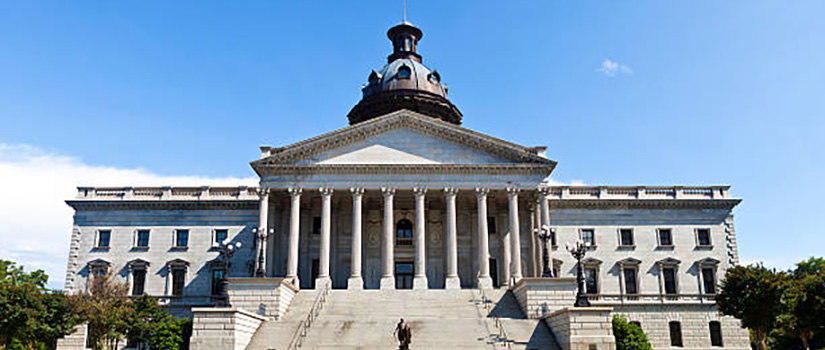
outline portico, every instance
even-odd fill
[[[526,268],[533,276],[535,255],[521,242],[533,242],[532,231],[519,229],[531,226],[530,208],[537,213],[536,203],[546,203],[545,181],[556,164],[543,155],[543,149],[520,146],[407,110],[402,110],[282,148],[262,147],[262,157],[251,164],[261,177],[261,207],[268,212],[261,215],[260,226],[276,233],[264,241],[268,257],[258,260],[266,263],[266,276],[286,278],[305,288],[331,282],[333,287],[353,289],[438,288],[452,289],[512,284],[522,278]],[[490,274],[491,258],[500,270]],[[399,283],[397,268],[405,280]]]

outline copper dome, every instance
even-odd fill
[[[388,64],[378,71],[373,70],[368,77],[368,83],[362,88],[363,98],[348,114],[349,124],[354,124],[380,116],[401,109],[408,109],[455,124],[460,124],[462,116],[460,112],[447,98],[447,88],[441,82],[440,74],[435,70],[431,70],[422,63],[422,58],[416,51],[417,44],[423,35],[422,31],[408,22],[402,22],[389,30],[387,35],[393,43],[394,51],[388,58]]]

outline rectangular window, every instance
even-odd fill
[[[637,272],[635,268],[624,268],[623,270],[625,289],[625,294],[638,294],[637,285]]]
[[[676,268],[666,267],[662,271],[663,275],[664,287],[666,294],[677,294],[676,275]]]
[[[110,245],[111,231],[109,230],[100,230],[98,233],[98,238],[97,247],[100,248],[108,248]]]
[[[659,246],[665,247],[669,247],[673,246],[672,231],[669,229],[660,229],[658,230],[659,236]]]
[[[702,268],[702,277],[704,286],[704,290],[706,294],[716,294],[715,287],[716,289],[715,273],[714,269],[710,268]]]
[[[320,234],[321,228],[321,217],[319,216],[315,216],[314,218],[313,216],[312,229],[312,234]]]
[[[711,341],[711,345],[715,347],[724,347],[723,342],[722,335],[721,326],[720,322],[716,321],[711,321],[709,324],[710,335]]]
[[[488,216],[487,220],[488,230],[488,234],[496,234],[496,220],[494,216]]]
[[[138,230],[137,232],[136,247],[143,248],[147,248],[149,247],[149,243],[150,231],[148,230]]]
[[[146,270],[142,268],[133,270],[133,276],[132,296],[138,296],[144,294],[146,274]]]
[[[212,272],[212,282],[211,295],[218,295],[221,282],[225,275],[226,271],[223,267],[213,267]]]
[[[669,329],[671,345],[673,347],[682,347],[683,345],[681,327],[680,323],[675,321],[669,322]]]
[[[583,272],[585,276],[585,294],[598,294],[597,275],[597,270],[594,268],[585,268]]]
[[[180,230],[176,230],[176,234],[175,247],[188,247],[189,230],[181,229]]]
[[[595,247],[595,236],[594,229],[582,229],[581,232],[581,238],[584,243],[592,247]]]
[[[632,229],[621,229],[619,230],[620,236],[620,245],[625,247],[629,247],[634,246],[634,242],[633,231]]]
[[[711,246],[711,244],[710,229],[698,229],[696,230],[697,238],[697,245],[701,247],[707,247]]]
[[[224,242],[228,237],[228,230],[224,229],[219,229],[215,230],[215,241],[214,243],[219,246],[224,244]]]
[[[551,229],[550,232],[550,241],[551,247],[555,247],[557,246],[556,231],[555,229]]]
[[[172,268],[172,295],[178,297],[182,296],[184,288],[185,280],[185,268],[177,268]]]

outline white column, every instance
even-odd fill
[[[257,242],[256,257],[254,263],[255,268],[254,269],[256,277],[264,277],[266,272],[266,251],[268,227],[268,220],[269,188],[258,188],[258,194],[260,198],[259,205],[259,225],[258,225],[256,241]]]
[[[352,244],[351,257],[351,274],[348,280],[348,289],[355,290],[359,290],[363,289],[363,279],[361,273],[361,253],[362,245],[361,241],[362,227],[362,197],[365,191],[364,188],[351,188],[353,200]]]
[[[529,204],[529,211],[530,227],[528,233],[529,240],[530,258],[529,260],[530,272],[528,275],[531,277],[537,277],[537,273],[538,269],[536,256],[537,248],[535,234],[537,226],[536,217],[535,213],[537,208],[536,203]]]
[[[445,289],[460,289],[460,280],[458,275],[457,262],[457,233],[456,210],[456,197],[459,190],[455,188],[444,188],[447,205],[447,236],[446,240],[447,256],[447,270],[445,282]]]
[[[393,207],[395,188],[382,188],[382,192],[384,199],[384,204],[383,233],[381,254],[382,262],[382,276],[380,282],[380,289],[395,289],[394,266],[394,239],[393,230],[394,226]]]
[[[518,196],[519,188],[509,188],[507,189],[509,200],[509,227],[511,242],[511,247],[512,251],[511,256],[511,263],[512,277],[517,283],[523,276],[522,274],[521,259],[520,232],[518,210]]]
[[[478,230],[479,251],[478,249],[478,263],[479,269],[477,283],[477,287],[481,289],[489,289],[493,286],[489,268],[489,251],[487,213],[487,196],[490,189],[482,188],[476,188],[477,202]]]
[[[511,281],[511,271],[510,267],[511,263],[511,236],[509,228],[505,230],[501,236],[501,243],[500,241],[501,248],[502,262],[500,270],[502,273],[500,279],[501,285],[505,286],[509,286]]]
[[[547,227],[549,231],[550,225],[549,200],[547,199],[549,192],[549,187],[540,187],[538,190],[539,199],[540,215],[541,220],[540,227]],[[553,258],[551,254],[552,250],[551,243],[552,245],[552,240],[548,238],[547,244],[542,247],[545,249],[549,258],[549,268],[552,277],[559,277],[557,276],[552,276],[555,270],[553,264]],[[548,234],[552,234],[550,231]],[[543,260],[543,254],[542,257]]]
[[[413,289],[428,289],[428,281],[426,273],[426,222],[425,218],[426,204],[426,188],[414,188],[415,200],[415,223],[414,227],[415,263],[415,273],[413,281]]]
[[[299,251],[300,217],[301,188],[289,188],[288,191],[290,195],[291,199],[290,228],[286,279],[290,281],[296,288],[300,288],[300,283],[298,275],[298,255]]]
[[[321,231],[319,255],[319,269],[315,284],[316,288],[320,288],[326,284],[331,283],[330,274],[330,253],[331,219],[331,197],[333,193],[333,189],[329,188],[319,188],[322,199]]]
[[[538,237],[539,232],[540,234],[541,222],[542,222],[541,217],[540,202],[537,195],[534,205],[534,212],[532,213],[533,217],[533,221],[535,224],[532,237],[533,237],[534,246],[536,247],[534,255],[536,269],[533,277],[542,277],[543,271],[543,250],[542,241]]]

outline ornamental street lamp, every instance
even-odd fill
[[[218,247],[220,259],[224,269],[224,273],[219,282],[218,291],[216,298],[216,306],[221,307],[230,307],[228,292],[228,283],[229,285],[228,276],[230,263],[230,259],[242,246],[242,242],[237,242],[233,244],[229,243]]]
[[[252,231],[256,236],[258,250],[257,255],[256,269],[254,273],[255,277],[265,277],[264,255],[265,253],[265,243],[268,236],[274,233],[274,229],[270,227],[268,234],[263,230],[257,228],[253,228]]]
[[[577,261],[577,282],[578,288],[576,298],[575,307],[587,307],[591,306],[589,301],[584,292],[585,286],[585,281],[583,273],[582,260],[585,255],[587,250],[590,246],[590,242],[585,242],[580,239],[572,246],[568,243],[565,244],[566,248]]]
[[[542,277],[553,277],[552,272],[550,267],[549,254],[549,248],[550,248],[547,242],[551,240],[554,233],[547,225],[542,225],[540,229],[538,228],[534,229],[534,232],[537,236],[542,242],[543,252],[542,256],[543,262],[543,266]]]

